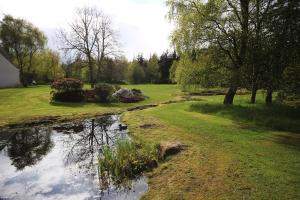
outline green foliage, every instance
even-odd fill
[[[161,54],[159,61],[159,66],[160,78],[159,82],[162,83],[171,83],[170,74],[170,69],[174,61],[178,60],[179,59],[175,51],[171,53],[168,51],[165,52]]]
[[[176,62],[176,66],[173,66],[173,68],[176,68],[175,75],[175,81],[179,84],[185,89],[189,87],[207,88],[216,87],[220,87],[226,85],[226,76],[228,72],[224,69],[219,67],[217,63],[213,59],[212,53],[207,50],[202,51],[194,60],[188,55],[182,55],[180,61]]]
[[[26,67],[26,72],[31,72],[32,65],[32,61],[35,54],[40,50],[44,49],[46,42],[47,38],[39,29],[29,22],[23,19],[13,17],[9,15],[5,15],[0,24],[0,36],[1,44],[4,49],[10,56],[12,61],[14,61],[20,69],[20,73],[22,77]]]
[[[224,69],[228,82],[229,89],[224,100],[224,104],[232,104],[238,87],[245,87],[252,90],[251,102],[255,104],[255,98],[257,90],[263,88],[267,90],[266,103],[272,103],[272,93],[281,87],[284,69],[289,66],[296,67],[295,63],[299,63],[299,38],[300,32],[298,28],[300,19],[299,10],[300,2],[291,0],[285,1],[280,1],[256,0],[258,1],[212,0],[205,1],[199,0],[168,0],[167,5],[169,8],[169,18],[177,24],[171,36],[172,42],[180,56],[187,54],[192,55],[202,50],[213,48],[218,51],[222,52],[222,56],[226,62],[215,67]],[[192,82],[201,83],[207,82],[211,86],[211,80],[207,80],[207,77],[197,77],[206,75],[199,69],[195,70],[195,66],[187,61],[183,61],[187,64],[191,66],[191,70],[182,71],[184,74],[191,75],[193,70],[196,74],[187,80],[179,81],[188,83]],[[219,59],[215,56],[212,60]],[[207,72],[214,72],[215,70]]]
[[[134,61],[129,65],[128,72],[128,78],[129,82],[135,84],[139,84],[145,82],[146,75],[145,74],[144,70],[140,64],[136,61]]]
[[[37,83],[48,83],[58,79],[60,79],[64,77],[65,73],[60,63],[59,53],[50,50],[46,50],[37,53],[32,62],[33,63],[32,70],[33,72],[34,70],[34,79],[35,79]]]
[[[296,102],[299,107],[300,105],[300,65],[296,65],[296,66],[287,67],[284,72],[283,77],[283,82],[278,96],[280,101],[292,101]]]
[[[106,83],[97,83],[94,89],[95,91],[96,96],[98,101],[101,102],[109,102],[113,100],[112,95],[112,94],[120,87],[116,86]]]
[[[129,179],[134,179],[138,177],[146,170],[151,170],[152,168],[157,166],[158,154],[158,149],[156,146],[152,146],[143,144],[139,144],[126,140],[118,140],[115,149],[107,146],[103,148],[102,155],[99,159],[99,165],[101,177],[111,178],[113,182],[117,185],[121,185],[125,181]],[[103,182],[108,182],[105,178],[100,180]]]
[[[104,60],[100,69],[99,77],[97,77],[97,81],[109,83],[114,83],[119,84],[125,81],[126,79],[126,73],[128,66],[128,62],[125,57],[120,57],[122,58],[115,59],[107,58]]]
[[[153,54],[150,58],[148,62],[147,68],[146,72],[147,78],[148,79],[150,83],[155,83],[159,82],[160,76],[159,69],[158,58],[156,54]]]

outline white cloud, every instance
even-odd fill
[[[160,53],[169,48],[169,42],[168,38],[173,26],[165,17],[167,13],[167,9],[163,0],[80,0],[14,0],[4,1],[4,0],[0,2],[0,11],[6,14],[10,14],[17,17],[25,18],[37,26],[46,33],[49,39],[49,45],[52,49],[56,47],[55,32],[59,27],[64,26],[71,21],[75,9],[84,6],[95,6],[102,10],[112,18],[115,28],[119,31],[120,40],[125,55],[130,59],[137,55],[139,53],[143,53],[147,58],[152,53]]]

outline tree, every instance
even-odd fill
[[[117,83],[121,83],[126,79],[126,75],[128,64],[128,63],[125,57],[123,57],[115,59],[111,58],[105,58],[103,64],[103,66],[101,72],[101,77],[100,75],[99,80],[100,82]]]
[[[132,83],[137,84],[145,82],[145,73],[142,66],[140,64],[137,60],[135,60],[131,62],[128,68],[128,80]]]
[[[27,84],[24,75],[25,72],[31,72],[32,66],[32,61],[35,55],[39,50],[43,50],[45,46],[47,39],[46,37],[39,29],[29,22],[19,18],[15,18],[9,15],[5,15],[3,19],[0,24],[0,35],[1,45],[4,49],[9,55],[11,59],[19,67],[20,71],[20,79],[24,86],[28,85]]]
[[[241,71],[245,65],[247,51],[249,31],[249,8],[250,0],[229,0],[223,1],[209,0],[205,3],[200,0],[168,0],[167,3],[170,9],[169,16],[178,25],[176,30],[172,33],[172,41],[178,52],[192,52],[192,51],[210,46],[215,46],[222,50],[227,55],[231,62],[231,65],[226,67],[231,70],[231,77],[230,86],[224,100],[224,104],[232,104],[238,87],[240,84]]]
[[[69,27],[69,31],[65,30],[60,30],[60,37],[63,43],[63,49],[66,51],[73,51],[82,53],[85,57],[87,61],[89,70],[89,81],[93,89],[95,83],[94,70],[94,64],[93,52],[95,49],[96,43],[98,39],[98,35],[100,34],[100,19],[101,13],[95,8],[83,7],[85,8],[80,8],[76,10],[76,14],[73,21]]]
[[[103,12],[95,8],[87,7],[77,9],[76,14],[74,21],[70,25],[70,30],[60,30],[60,36],[64,44],[63,49],[67,51],[72,51],[79,52],[84,56],[87,61],[87,65],[89,70],[89,81],[93,89],[95,83],[100,76],[101,68],[103,64],[104,59],[109,56],[114,56],[119,53],[118,48],[118,44],[116,38],[116,34],[112,28],[111,21]]]
[[[192,88],[196,88],[203,87],[207,88],[216,87],[220,87],[226,85],[228,81],[226,78],[228,76],[228,72],[224,68],[217,66],[220,65],[219,60],[225,60],[223,55],[217,54],[220,52],[215,52],[215,49],[204,49],[194,55],[182,55],[180,59],[176,64],[175,79],[177,83],[181,85],[184,90]]]
[[[101,68],[103,68],[103,63],[106,57],[110,61],[107,57],[118,57],[120,53],[119,48],[119,44],[117,40],[117,35],[115,31],[113,30],[112,25],[111,19],[107,16],[102,13],[101,13],[99,17],[100,23],[100,27],[99,25],[100,31],[96,40],[96,49],[95,54],[96,52],[97,68],[97,80],[101,79],[100,78],[101,72]]]
[[[267,40],[268,44],[265,48],[268,49],[268,66],[266,70],[264,81],[264,86],[267,90],[266,101],[267,105],[272,103],[272,94],[274,90],[280,88],[284,72],[287,67],[289,67],[289,71],[294,71],[290,68],[297,67],[297,62],[299,61],[300,41],[300,31],[298,27],[300,26],[300,16],[299,12],[300,6],[300,2],[292,0],[285,1],[282,0],[278,1],[273,1],[272,8],[269,13],[267,17],[266,22],[268,30],[268,36]]]
[[[147,70],[147,74],[148,78],[151,83],[156,83],[158,82],[160,77],[159,70],[158,58],[156,54],[152,54],[154,55],[150,56],[148,63]]]
[[[174,61],[178,60],[178,58],[175,51],[172,53],[170,53],[167,51],[161,54],[163,55],[160,56],[159,63],[160,81],[160,83],[169,83],[171,82],[170,77],[170,69]]]
[[[49,49],[45,49],[45,50],[38,52],[34,58],[32,60],[32,69],[33,79],[39,83],[48,83],[60,78],[63,78],[65,74],[61,64],[60,61],[60,57],[58,52],[53,51]]]

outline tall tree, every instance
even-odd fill
[[[89,70],[89,81],[93,89],[95,83],[95,79],[94,74],[95,64],[93,56],[93,52],[95,48],[98,37],[100,33],[100,22],[101,12],[95,8],[85,7],[83,8],[78,8],[75,15],[74,20],[69,26],[69,30],[60,30],[60,37],[63,43],[63,49],[66,51],[73,51],[82,53],[86,58]]]
[[[170,7],[169,17],[177,23],[177,28],[172,35],[172,40],[177,49],[178,52],[191,52],[195,49],[200,49],[209,46],[217,46],[225,53],[231,61],[231,65],[227,66],[231,71],[231,77],[230,86],[224,100],[224,104],[232,104],[238,87],[240,84],[241,71],[245,64],[247,51],[249,32],[249,8],[250,0],[209,0],[206,2],[199,0],[168,0],[166,4]]]
[[[156,83],[158,82],[160,77],[159,70],[158,58],[156,54],[154,54],[150,56],[148,63],[147,70],[146,70],[148,78],[150,83]]]
[[[79,52],[84,56],[87,61],[87,65],[89,70],[89,81],[93,89],[95,83],[100,76],[101,68],[103,64],[105,58],[109,56],[114,56],[119,53],[118,48],[118,44],[116,38],[116,34],[112,27],[110,18],[101,11],[96,8],[88,7],[78,8],[73,23],[70,24],[69,30],[61,30],[60,33],[61,38],[64,44],[63,49],[67,51],[72,51]]]
[[[99,28],[99,34],[97,35],[96,44],[96,51],[95,51],[97,63],[97,80],[101,79],[100,78],[101,72],[101,68],[103,68],[103,63],[105,58],[112,57],[118,57],[121,52],[120,53],[119,47],[119,43],[117,39],[117,35],[115,30],[113,28],[111,19],[103,13],[100,13],[99,19],[100,23]]]
[[[167,52],[162,53],[161,57],[160,55],[159,63],[160,81],[158,82],[163,83],[169,83],[171,82],[170,75],[170,70],[172,65],[174,61],[178,60],[178,58],[175,51],[173,53],[169,53],[169,51],[165,51]]]
[[[32,60],[35,54],[40,50],[44,49],[46,42],[47,38],[39,29],[29,22],[23,19],[13,17],[9,15],[5,15],[3,19],[0,23],[0,35],[1,45],[4,49],[10,56],[11,60],[13,60],[20,70],[20,79],[24,86],[26,85],[26,79],[24,76],[24,72],[30,72],[32,65]]]
[[[297,60],[299,60],[300,44],[300,28],[300,1],[290,0],[285,1],[283,0],[278,1],[273,1],[272,9],[267,17],[266,21],[268,29],[268,34],[269,36],[267,40],[268,44],[265,48],[269,49],[268,50],[268,65],[265,76],[265,87],[267,90],[266,100],[267,105],[272,103],[272,94],[275,89],[278,89],[281,83],[284,71],[286,67],[297,67]]]

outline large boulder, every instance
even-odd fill
[[[126,88],[122,88],[115,92],[112,96],[122,102],[127,103],[131,103],[141,101],[145,99],[144,95],[141,92],[141,91],[134,89],[130,90]]]

